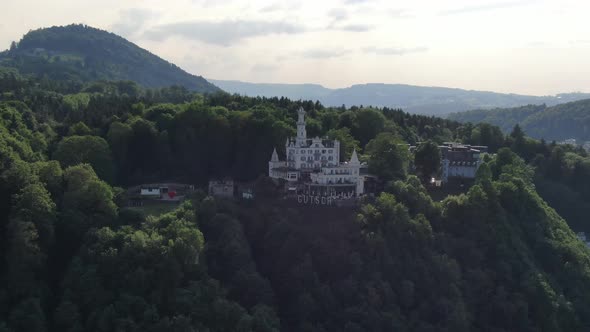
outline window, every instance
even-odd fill
[[[329,156],[328,159],[328,160],[332,161],[333,160],[333,156]]]
[[[315,147],[319,147],[319,144],[315,144]]]
[[[301,160],[301,161],[305,161],[306,160],[304,155],[303,157],[302,155]]]
[[[325,148],[323,151],[322,149],[322,154],[325,154],[326,152]]]
[[[331,148],[329,151],[328,149],[328,153],[331,153],[329,154],[333,153],[333,151]]]

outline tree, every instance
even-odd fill
[[[69,128],[68,135],[71,136],[84,136],[91,135],[92,131],[85,123],[81,122],[77,122],[77,123],[73,125]]]
[[[53,157],[61,163],[63,168],[83,163],[87,163],[91,165],[101,179],[110,182],[114,179],[114,165],[112,159],[112,154],[108,144],[103,138],[95,136],[70,136],[63,139],[58,145]]]
[[[381,132],[385,126],[386,119],[380,111],[373,109],[369,108],[365,108],[356,112],[352,130],[353,135],[359,140],[362,145],[367,144],[371,139],[375,138],[377,134]]]
[[[350,129],[345,127],[338,129],[332,129],[328,131],[326,136],[334,140],[338,140],[340,143],[340,160],[349,160],[354,150],[360,151],[360,145],[359,141],[354,138],[350,133]]]
[[[414,163],[417,169],[425,180],[430,178],[433,174],[437,174],[440,169],[441,161],[441,154],[440,150],[438,146],[435,142],[429,140],[417,146],[414,157]]]
[[[36,183],[25,186],[16,197],[16,203],[13,209],[13,216],[21,221],[31,222],[34,224],[39,235],[39,241],[43,249],[48,250],[52,244],[54,239],[54,224],[56,216],[56,204],[52,201],[49,193],[41,183]]]
[[[407,172],[409,158],[408,145],[403,142],[390,133],[381,133],[367,144],[366,151],[369,156],[369,171],[374,174],[379,176],[382,180],[387,181],[401,179],[405,179]]]
[[[514,152],[518,154],[524,158],[526,158],[527,153],[526,148],[526,142],[525,135],[519,124],[516,124],[513,129],[509,136],[512,141],[511,148]]]

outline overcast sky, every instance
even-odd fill
[[[576,91],[590,92],[590,0],[425,0],[403,1],[361,0],[268,1],[196,0],[1,0],[0,23],[0,49],[8,48],[10,42],[18,39],[29,30],[54,25],[81,23],[115,32],[188,71],[209,78],[260,82],[295,83],[318,83],[331,88],[376,82],[439,86],[539,95]]]

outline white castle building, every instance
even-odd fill
[[[297,137],[287,139],[285,144],[286,160],[281,162],[275,148],[269,163],[269,177],[277,179],[283,179],[290,182],[300,184],[304,191],[309,194],[328,196],[340,195],[344,193],[358,196],[364,193],[364,177],[360,175],[361,164],[355,150],[349,162],[340,162],[340,142],[336,140],[323,139],[318,137],[310,139],[307,138],[305,119],[305,111],[301,107],[298,111],[297,132]]]

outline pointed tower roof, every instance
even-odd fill
[[[271,158],[271,162],[277,162],[279,161],[278,154],[276,150],[276,148],[274,148],[273,151]]]
[[[360,164],[356,150],[357,149],[354,149],[352,154],[351,156],[350,163],[353,164]]]

